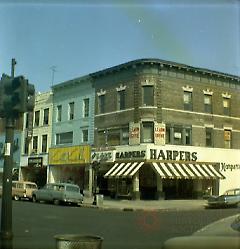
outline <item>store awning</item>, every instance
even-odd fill
[[[184,179],[225,179],[224,175],[222,175],[212,164],[184,163],[157,163],[153,162],[152,164],[156,172],[163,178]]]
[[[113,178],[120,178],[133,177],[144,163],[145,162],[130,162],[126,163],[115,163],[113,167],[104,175],[104,177]]]

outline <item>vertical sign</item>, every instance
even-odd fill
[[[129,125],[129,145],[136,145],[140,144],[140,123],[138,123],[130,122]]]
[[[163,145],[165,144],[165,140],[166,130],[165,124],[161,123],[155,123],[154,128],[154,143],[157,145]]]

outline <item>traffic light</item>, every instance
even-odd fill
[[[0,89],[0,117],[16,117],[21,113],[33,111],[35,99],[34,100],[35,90],[34,85],[28,83],[28,80],[23,77],[24,76],[20,76],[13,78],[4,76],[1,80]]]

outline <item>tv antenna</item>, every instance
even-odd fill
[[[57,66],[51,66],[50,68],[52,72],[52,77],[51,86],[53,86],[54,82],[55,71],[56,72],[57,72],[56,67]]]

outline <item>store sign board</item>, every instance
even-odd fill
[[[220,167],[221,165],[220,170],[225,172],[226,171],[233,171],[240,170],[240,164],[232,164],[226,163],[222,163],[221,162]]]
[[[140,123],[138,123],[130,122],[129,125],[129,145],[136,145],[140,144]]]
[[[94,151],[96,152],[92,152],[91,155],[92,162],[114,162],[115,158],[114,157],[114,151]]]
[[[29,157],[28,160],[28,166],[38,167],[42,167],[43,165],[43,158],[41,157]]]
[[[77,164],[81,164],[90,163],[90,146],[86,145],[87,146],[83,146],[79,145],[79,146],[66,147],[58,148],[50,148],[49,151],[49,164],[52,165],[62,165]]]
[[[157,145],[164,145],[165,143],[165,135],[166,131],[165,124],[161,123],[155,123],[154,128],[154,143]]]

